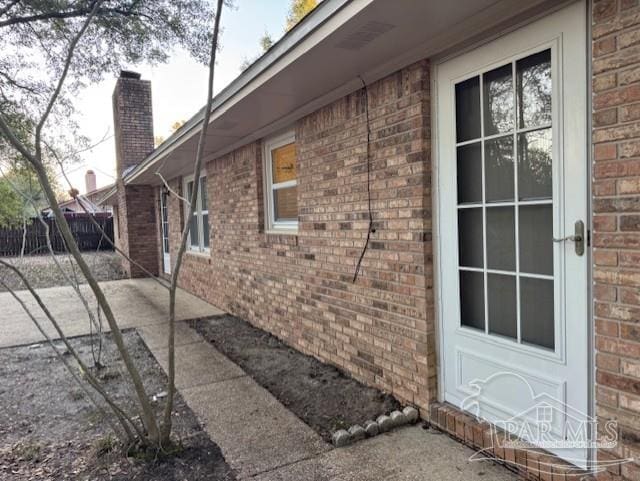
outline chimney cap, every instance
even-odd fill
[[[120,73],[120,78],[127,78],[139,80],[141,78],[141,74],[137,72],[126,70],[121,70]]]
[[[86,174],[89,175],[95,175],[95,172],[92,170],[90,169],[86,171]]]

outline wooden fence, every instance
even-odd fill
[[[0,227],[0,256],[19,256],[22,251],[24,242],[24,255],[36,255],[49,254],[46,238],[46,229],[37,218],[26,223],[26,234],[22,226],[12,227]],[[105,239],[100,231],[86,214],[65,215],[70,226],[77,243],[81,251],[113,250],[111,244]],[[56,253],[64,253],[68,251],[57,226],[55,219],[44,219],[49,227],[51,241],[53,249]],[[94,218],[109,238],[113,241],[113,216],[97,215]]]

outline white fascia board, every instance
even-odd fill
[[[212,112],[209,124],[219,118],[230,108],[324,40],[338,28],[376,0],[324,0],[289,33],[224,89],[213,99]],[[128,175],[124,182],[131,182],[173,150],[200,132],[204,115],[204,107],[180,130],[166,141]]]

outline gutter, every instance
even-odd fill
[[[97,205],[100,205],[109,204],[108,199],[109,201],[117,192],[117,184],[114,184],[109,190],[106,194],[97,201]]]
[[[212,112],[216,111],[239,94],[246,87],[261,75],[274,66],[315,31],[327,22],[353,0],[323,0],[312,12],[307,15],[292,29],[226,87],[214,97],[212,105]],[[204,115],[204,106],[177,131],[158,147],[144,160],[129,172],[124,178],[125,183],[133,180],[161,157],[178,146],[200,130]],[[245,93],[235,100],[240,100],[252,91]],[[115,193],[115,189],[104,197],[106,199]]]

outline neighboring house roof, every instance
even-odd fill
[[[325,105],[361,88],[364,81],[368,84],[386,76],[416,61],[444,54],[453,47],[470,42],[478,33],[494,30],[501,31],[508,18],[510,27],[520,18],[532,17],[538,10],[553,3],[546,0],[456,0],[449,2],[402,0],[325,0],[261,57],[214,97],[205,153],[205,160],[216,158],[241,146],[290,126],[294,122]],[[125,183],[161,185],[158,170],[167,179],[187,174],[192,166],[204,114],[204,107],[123,178]],[[113,203],[114,188],[105,195],[104,201]]]
[[[80,212],[86,211],[90,213],[104,212],[106,210],[101,206],[105,205],[104,196],[115,187],[111,184],[106,186],[78,196],[74,199],[70,199],[59,203],[59,207],[64,211],[76,211],[77,208]],[[51,215],[52,212],[50,208],[42,210],[46,214]]]

